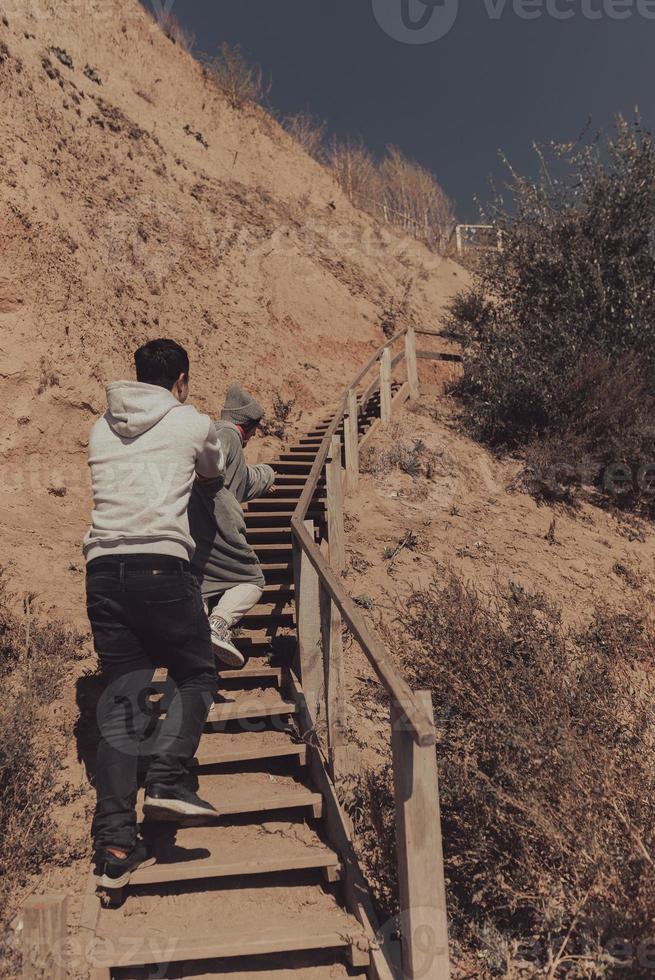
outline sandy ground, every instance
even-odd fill
[[[531,496],[513,489],[521,464],[518,460],[499,460],[461,432],[454,403],[444,396],[429,395],[414,406],[409,405],[387,426],[379,428],[364,454],[363,465],[379,469],[381,456],[400,442],[411,448],[419,439],[435,461],[432,479],[415,478],[395,468],[363,474],[357,494],[346,499],[347,589],[362,605],[362,612],[374,626],[382,623],[393,629],[396,604],[439,574],[439,566],[450,566],[491,600],[497,589],[512,583],[545,595],[561,607],[563,620],[572,626],[587,624],[596,608],[650,613],[655,595],[655,537],[649,524],[624,520],[585,502],[577,510],[537,504]],[[350,725],[359,743],[360,759],[372,766],[387,758],[389,713],[370,696],[373,672],[355,643],[350,645],[347,653],[348,688],[352,714]],[[415,545],[401,548],[392,560],[384,556],[398,547],[408,531],[415,535]]]
[[[385,229],[352,208],[328,173],[301,150],[270,116],[256,106],[233,111],[206,78],[200,65],[163,35],[136,0],[43,0],[0,6],[0,127],[0,528],[4,559],[18,592],[33,592],[44,613],[83,622],[80,546],[90,511],[85,451],[89,427],[104,408],[104,383],[131,375],[133,350],[152,336],[172,336],[188,348],[192,362],[192,399],[202,409],[216,414],[228,384],[236,378],[253,390],[270,409],[275,395],[295,400],[288,431],[304,429],[382,340],[381,321],[409,290],[409,304],[397,321],[434,324],[448,299],[468,280],[464,269]],[[272,451],[272,442],[255,447],[262,457]]]

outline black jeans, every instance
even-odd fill
[[[98,705],[99,742],[96,770],[97,807],[93,823],[93,835],[97,847],[110,846],[129,850],[135,841],[139,757],[150,757],[145,784],[174,785],[184,778],[197,748],[217,684],[208,620],[204,611],[199,586],[186,561],[161,555],[117,555],[93,559],[87,567],[87,610],[106,687]],[[168,703],[166,719],[157,722],[149,697],[153,689],[153,672],[158,667],[167,667],[173,691]]]

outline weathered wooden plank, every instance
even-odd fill
[[[411,400],[418,400],[420,393],[417,364],[416,335],[413,328],[409,328],[405,340],[405,355],[407,374],[407,378],[409,386],[409,396]]]
[[[250,731],[207,733],[203,735],[194,762],[195,766],[211,766],[241,762],[293,757],[297,757],[298,764],[302,766],[307,765],[307,746],[301,742],[294,742],[289,732],[269,731]]]
[[[155,841],[156,864],[136,871],[131,876],[131,885],[148,885],[208,879],[275,874],[287,871],[318,870],[336,874],[339,867],[339,858],[335,851],[321,843],[317,835],[306,826],[269,821],[265,832],[257,824],[233,828],[228,847],[223,836],[211,827],[178,829],[173,842],[164,835]],[[179,851],[190,856],[180,862]]]
[[[380,360],[380,393],[381,419],[383,423],[390,422],[392,415],[392,400],[391,381],[392,377],[391,360],[391,352],[388,346],[383,351]]]
[[[332,437],[330,454],[326,466],[327,506],[329,553],[331,567],[340,573],[345,568],[346,562],[342,478],[341,455],[341,439],[336,435]]]
[[[23,907],[23,929],[22,933],[23,949],[23,980],[65,980],[68,974],[65,961],[67,930],[67,897],[63,895],[50,895],[29,897]]]
[[[328,777],[323,756],[317,746],[310,746],[309,757],[313,782],[324,798],[324,819],[328,840],[341,857],[343,886],[348,911],[353,914],[361,925],[370,946],[373,974],[373,980],[399,980],[394,973],[390,951],[385,945],[380,945],[377,938],[380,931],[368,886],[359,866],[353,842],[351,821],[340,805],[334,786]],[[302,730],[306,731],[311,724],[307,703],[301,686],[292,678],[295,699],[299,707],[299,720]]]
[[[347,761],[347,702],[343,654],[342,619],[339,611],[329,595],[324,593],[322,603],[324,622],[324,638],[327,702],[328,748],[333,777],[337,778],[345,773]],[[332,438],[331,453],[326,466],[328,510],[328,536],[330,565],[339,575],[346,568],[346,559],[341,468],[341,443],[338,435]]]
[[[325,685],[321,625],[320,592],[318,575],[302,549],[297,549],[294,542],[294,574],[296,589],[298,652],[300,675],[315,727],[325,719]],[[307,520],[304,524],[304,531],[314,540],[314,523]]]
[[[392,702],[391,720],[398,871],[403,959],[403,975],[409,979],[428,976],[434,980],[448,980],[450,974],[449,961],[445,882],[444,875],[436,753],[434,746],[422,747],[417,745],[408,727],[404,712],[398,704]],[[432,721],[433,713],[430,693],[421,690],[414,695]]]
[[[464,358],[460,354],[445,352],[438,352],[418,351],[416,356],[421,359],[450,362],[463,363]]]
[[[356,391],[351,388],[347,396],[347,414],[344,420],[344,433],[346,468],[347,493],[352,493],[357,489],[359,481],[359,452],[358,429],[358,403]]]
[[[292,524],[297,543],[320,577],[323,584],[337,605],[345,622],[387,691],[402,705],[415,737],[420,745],[434,745],[436,741],[435,726],[400,673],[383,643],[365,621],[360,612],[345,591],[340,576],[336,575],[324,558],[307,529],[294,516]]]
[[[294,702],[282,697],[274,690],[264,690],[262,691],[247,691],[236,693],[232,698],[232,692],[225,692],[224,696],[227,700],[215,703],[210,709],[207,720],[207,724],[215,725],[231,721],[239,720],[282,716],[295,714],[296,706]]]
[[[394,413],[407,401],[410,396],[409,382],[405,382],[398,390],[392,398],[392,410]]]
[[[321,931],[319,923],[312,921],[313,929],[303,922],[303,916],[299,915],[296,922],[291,916],[287,924],[288,932],[280,928],[265,931],[252,927],[252,923],[245,922],[244,933],[208,938],[203,942],[178,940],[172,941],[169,949],[162,941],[162,948],[158,958],[154,942],[144,939],[116,943],[115,968],[155,964],[159,962],[189,962],[205,960],[327,949],[350,949],[354,944],[345,929],[330,931],[328,921]],[[114,938],[109,934],[106,938],[111,947]]]

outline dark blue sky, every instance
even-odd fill
[[[435,9],[425,29],[438,31],[450,11],[458,11],[453,28],[441,39],[425,44],[405,43],[395,38],[402,31],[415,40],[420,34],[403,27],[400,17],[403,2],[415,19],[430,12],[420,0],[177,0],[173,8],[181,23],[195,34],[197,48],[212,53],[223,40],[240,45],[272,79],[271,103],[284,114],[306,109],[327,121],[331,132],[344,136],[362,136],[370,149],[379,154],[392,143],[433,170],[456,204],[461,220],[476,220],[475,196],[488,197],[488,176],[503,177],[498,158],[499,147],[524,172],[536,169],[531,141],[574,140],[591,116],[593,128],[607,128],[619,111],[630,117],[638,104],[645,124],[652,128],[655,122],[655,20],[643,17],[644,7],[655,17],[654,0],[527,0],[524,9],[518,0],[430,0]],[[516,6],[530,13],[543,9],[539,19],[527,20],[517,13]],[[575,13],[571,19],[559,20],[547,9]],[[617,20],[615,14],[629,12],[629,18]],[[396,36],[386,33],[379,20]]]

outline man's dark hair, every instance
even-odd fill
[[[157,339],[148,342],[137,350],[134,356],[137,377],[138,381],[163,387],[170,391],[182,373],[188,375],[189,371],[189,360],[187,352],[173,340],[165,339]]]

